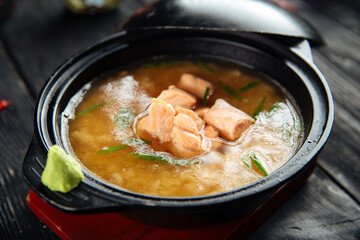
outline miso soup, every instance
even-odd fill
[[[101,180],[132,192],[149,195],[171,197],[187,197],[213,194],[236,189],[263,178],[280,167],[292,157],[300,145],[303,137],[302,121],[289,95],[269,78],[247,68],[205,60],[207,61],[157,61],[136,64],[102,74],[87,85],[73,97],[64,113],[63,135],[69,142],[68,148],[85,167]]]

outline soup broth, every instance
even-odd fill
[[[271,173],[281,166],[294,154],[301,143],[303,131],[300,117],[285,92],[268,78],[249,69],[212,62],[169,61],[169,62],[158,61],[130,66],[126,70],[122,69],[105,73],[83,88],[71,101],[64,113],[63,133],[70,143],[69,148],[84,166],[102,180],[133,192],[149,195],[171,197],[185,197],[207,195],[232,190],[249,184]],[[185,110],[181,108],[173,108],[163,100],[153,101],[173,84],[178,89],[179,82],[185,72],[211,83],[211,88],[207,87],[203,96],[193,96],[196,102]],[[220,128],[214,127],[204,118],[203,113],[213,106],[220,103],[228,104],[250,116],[250,125],[235,139],[222,132]],[[175,138],[180,136],[180,141],[189,141],[181,138],[183,129],[175,137],[174,132],[177,120],[180,125],[189,119],[189,110],[202,124],[199,128],[195,139],[201,139],[201,152],[193,151],[188,154],[180,151]],[[175,112],[175,125],[171,125],[171,139],[159,138],[146,129],[141,133],[142,121],[153,114],[154,121],[161,121],[162,113],[151,113],[155,108],[155,104]],[[161,124],[153,128],[155,132],[168,126]],[[214,135],[208,137],[206,132],[209,124]],[[179,130],[186,127],[180,126]]]

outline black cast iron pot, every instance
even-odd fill
[[[315,162],[317,156],[327,140],[333,123],[333,104],[330,90],[326,81],[312,60],[310,48],[307,40],[290,38],[285,39],[251,32],[241,32],[193,29],[189,28],[126,29],[76,54],[67,61],[56,71],[43,88],[35,108],[34,129],[34,136],[24,160],[23,167],[24,176],[31,188],[47,202],[57,209],[70,213],[92,213],[117,212],[138,222],[160,227],[183,228],[202,226],[246,215],[265,203],[275,192],[288,183],[303,176]],[[66,142],[61,137],[61,116],[70,98],[92,79],[107,70],[136,61],[155,58],[205,58],[247,66],[267,75],[274,79],[292,95],[304,120],[305,135],[303,144],[292,158],[280,168],[262,179],[244,187],[227,192],[207,196],[175,198],[151,196],[134,193],[103,182],[84,169],[85,178],[77,188],[66,194],[51,191],[41,183],[41,175],[45,165],[47,152],[50,146],[57,144],[65,148]]]

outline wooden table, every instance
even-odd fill
[[[319,31],[326,41],[326,46],[313,50],[314,60],[327,79],[332,90],[335,104],[335,121],[329,141],[320,155],[318,163],[313,174],[302,188],[292,197],[248,238],[255,239],[360,239],[360,91],[360,0],[293,0],[289,2],[296,7],[299,14],[309,21]],[[153,0],[124,0],[116,11],[106,15],[91,17],[77,16],[66,11],[61,0],[18,0],[13,15],[0,23],[0,99],[6,99],[11,102],[9,107],[0,111],[0,239],[57,239],[58,237],[29,210],[25,200],[29,189],[22,177],[21,164],[33,134],[33,111],[37,96],[43,84],[60,64],[77,51],[115,32],[119,26],[138,8]]]

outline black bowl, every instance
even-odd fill
[[[42,90],[35,109],[34,130],[34,137],[23,163],[23,171],[26,180],[33,190],[46,201],[56,208],[69,213],[90,213],[117,212],[138,222],[161,227],[184,228],[205,225],[246,215],[268,200],[276,191],[286,184],[304,174],[315,161],[317,156],[327,140],[333,123],[333,104],[330,90],[326,81],[309,56],[307,40],[282,42],[254,33],[230,33],[218,31],[203,31],[187,29],[123,30],[122,31],[78,53],[63,64],[53,75]],[[47,151],[51,145],[56,144],[64,147],[64,140],[60,135],[62,113],[70,99],[75,93],[96,76],[106,71],[141,59],[158,58],[162,57],[179,58],[208,58],[247,66],[267,75],[274,79],[292,95],[304,120],[305,135],[303,144],[292,158],[280,168],[262,179],[244,187],[230,191],[213,195],[194,197],[173,198],[143,195],[115,187],[95,178],[92,174],[84,170],[85,178],[78,187],[66,194],[51,191],[42,185],[40,178],[45,164]]]

